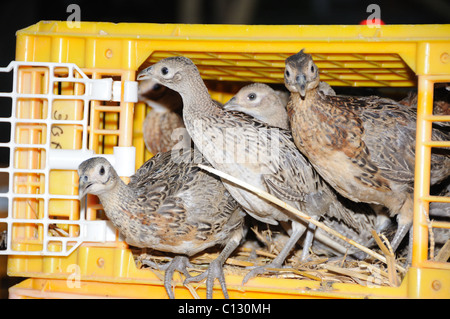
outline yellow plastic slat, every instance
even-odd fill
[[[424,196],[423,195],[422,200],[427,201],[443,202],[450,203],[450,197],[434,196]]]
[[[429,147],[450,147],[450,141],[427,141],[429,142],[424,142],[423,145]]]

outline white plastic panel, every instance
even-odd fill
[[[0,234],[6,229],[6,247],[0,243],[0,255],[22,255],[67,256],[83,242],[103,242],[116,240],[116,231],[107,220],[86,220],[85,199],[79,203],[80,211],[78,219],[56,219],[48,214],[50,201],[66,200],[79,201],[78,195],[59,195],[50,191],[50,176],[52,170],[76,170],[81,162],[93,156],[104,156],[111,162],[121,176],[129,176],[134,174],[135,158],[135,147],[114,147],[114,155],[97,155],[88,148],[88,127],[90,102],[94,100],[101,101],[121,101],[121,88],[125,86],[127,99],[133,100],[137,93],[137,84],[130,81],[122,86],[121,82],[115,81],[111,78],[91,79],[75,64],[61,63],[18,62],[14,61],[4,68],[0,68],[0,73],[12,72],[13,83],[11,92],[0,92],[0,99],[10,99],[11,117],[0,117],[0,123],[10,124],[11,129],[9,141],[1,140],[0,147],[9,149],[9,159],[7,167],[0,167],[0,174],[8,175],[8,189],[0,192],[3,206],[7,203],[8,214],[0,214]],[[55,140],[61,132],[58,128],[71,125],[76,127],[75,133],[82,138],[80,149],[61,149]],[[43,88],[37,93],[25,93],[18,80],[19,68],[28,67],[43,70],[43,75],[29,83]],[[82,118],[70,119],[52,111],[52,106],[55,102],[76,100],[83,108]],[[38,248],[41,244],[42,249],[30,249],[33,251],[24,251],[14,246],[12,241],[13,227],[30,224],[31,237],[25,232],[24,236],[25,242],[30,241]],[[25,100],[42,104],[42,116],[35,117],[17,116],[17,105]],[[39,139],[42,143],[22,143],[16,140],[17,131],[23,127],[43,128],[33,130],[40,133]],[[21,168],[16,153],[29,151],[34,156],[33,160],[40,164],[36,168]],[[77,94],[72,95],[55,91],[61,90],[62,85],[72,84],[84,88]],[[22,201],[23,209],[30,212],[26,218],[14,216],[13,207],[18,201]],[[76,236],[72,236],[62,230],[50,231],[61,224],[68,228],[75,224],[78,230]],[[21,178],[27,179],[35,175],[37,182],[23,181],[22,189],[13,183]],[[58,252],[48,248],[52,242],[61,243]],[[60,69],[65,70],[65,76],[57,75]],[[71,187],[76,187],[73,180],[66,183],[72,183]],[[39,206],[39,215],[33,211]],[[17,237],[15,243],[17,247]]]

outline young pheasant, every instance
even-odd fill
[[[242,88],[223,106],[226,110],[233,111],[239,111],[252,116],[255,118],[272,126],[289,130],[289,120],[286,109],[289,98],[285,98],[285,92],[274,90],[266,84],[260,83],[253,83]],[[327,95],[335,95],[334,91],[326,82],[320,82],[320,90]]]
[[[176,148],[185,148],[189,149],[191,145],[189,137],[185,134],[184,125],[182,117],[182,100],[179,94],[151,80],[140,81],[138,89],[139,96],[139,100],[144,102],[151,107],[146,116],[143,123],[143,137],[146,147],[152,154],[156,154],[160,152],[166,152]]]
[[[253,83],[242,88],[226,103],[222,107],[229,111],[240,111],[272,126],[285,129],[289,129],[289,120],[285,109],[286,105],[279,93],[266,84],[260,83]]]
[[[231,175],[237,176],[253,185],[274,195],[304,212],[312,218],[318,218],[326,213],[330,216],[345,214],[345,209],[336,198],[335,194],[319,176],[306,159],[297,149],[290,135],[287,131],[269,126],[249,116],[239,112],[229,112],[218,106],[212,100],[196,66],[190,59],[183,57],[170,57],[162,60],[139,73],[138,79],[152,79],[180,93],[184,103],[183,116],[186,128],[195,144],[212,166]],[[265,272],[267,268],[280,268],[292,248],[307,228],[306,223],[290,216],[288,212],[248,191],[224,181],[224,185],[232,195],[247,212],[259,221],[275,225],[279,222],[292,222],[292,233],[288,242],[277,257],[269,264],[254,269],[245,276],[244,283],[253,276]],[[312,237],[307,235],[306,241],[310,244]]]
[[[343,196],[355,201],[382,205],[388,208],[393,215],[397,215],[398,229],[391,244],[395,251],[412,225],[413,211],[413,185],[414,179],[416,115],[415,111],[400,105],[392,100],[375,96],[363,97],[339,96],[328,96],[320,93],[317,87],[320,80],[319,71],[311,56],[302,51],[286,59],[285,78],[286,88],[292,93],[287,108],[295,143],[302,153],[306,155],[322,177]],[[432,158],[432,184],[442,180],[450,175],[450,156],[434,154]],[[433,131],[433,140],[449,140],[442,132]]]
[[[89,159],[80,164],[78,171],[79,177],[79,193],[81,199],[87,192],[98,196],[107,216],[129,244],[138,247],[146,247],[166,252],[178,254],[165,268],[164,286],[170,298],[175,298],[171,286],[171,280],[175,270],[182,271],[189,281],[197,281],[207,277],[207,297],[212,299],[212,288],[214,280],[218,278],[225,297],[228,296],[222,268],[224,262],[240,243],[244,233],[244,214],[240,207],[225,188],[220,180],[200,170],[195,164],[200,163],[207,163],[198,151],[189,151],[182,154],[175,152],[159,153],[144,164],[132,177],[128,185],[121,180],[112,166],[106,159],[99,157]],[[211,263],[207,271],[201,276],[191,277],[185,268],[189,265],[188,257],[216,245],[226,245],[219,257]]]
[[[241,88],[223,107],[227,110],[232,110],[239,111],[252,116],[265,123],[271,126],[278,127],[285,129],[289,128],[286,104],[283,100],[279,98],[279,93],[268,85],[261,83],[254,83]],[[341,216],[341,219],[329,218],[327,215],[323,216],[323,223],[349,238],[366,246],[372,241],[372,237],[371,230],[377,228],[376,224],[377,220],[374,211],[367,205],[359,203],[354,203],[339,196],[339,200],[348,208],[348,214]],[[324,233],[319,228],[316,232],[315,238],[319,240],[322,251],[327,251],[332,254],[338,255],[344,253],[352,254],[352,246],[345,242],[333,237],[331,240],[345,248],[342,251],[336,250],[336,246],[331,243],[329,239],[331,235]],[[324,94],[328,94],[335,95],[333,90],[328,85],[324,85]],[[355,256],[361,256],[360,252],[356,252]],[[319,246],[316,240],[313,246]]]

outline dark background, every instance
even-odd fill
[[[82,1],[64,0],[59,1],[1,0],[0,5],[0,67],[7,66],[15,56],[15,32],[43,20],[66,20],[73,12],[67,12],[67,8],[71,3],[79,4],[81,11],[81,21],[128,22],[169,23],[244,24],[315,25],[338,24],[358,24],[372,13],[366,13],[367,6],[372,3],[379,5],[381,10],[381,19],[387,24],[450,24],[450,0],[413,0],[405,1],[383,0],[296,0],[162,0],[149,0],[145,1],[131,0],[107,0],[100,1],[86,0]],[[7,298],[7,288],[23,279],[5,277],[6,256],[0,256],[0,298]],[[10,91],[11,86],[9,77],[0,77],[0,92]],[[10,117],[9,106],[2,103],[0,107],[0,117]],[[4,130],[0,130],[0,142],[8,139]],[[0,165],[9,157],[0,151]],[[0,180],[0,188],[4,184]]]
[[[413,0],[405,1],[383,0],[278,0],[150,0],[143,1],[133,0],[106,0],[101,1],[87,0],[82,1],[66,0],[57,1],[3,0],[0,5],[0,30],[1,37],[0,66],[4,66],[14,59],[15,43],[15,32],[42,20],[66,20],[71,13],[67,11],[68,4],[75,3],[81,7],[81,21],[130,22],[171,23],[268,24],[292,24],[296,25],[305,24],[315,25],[320,24],[358,24],[370,15],[366,10],[369,4],[374,3],[380,6],[382,20],[387,24],[421,24],[450,23],[450,0]]]

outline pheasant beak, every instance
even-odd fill
[[[305,75],[301,74],[296,77],[296,81],[295,85],[302,98],[304,98],[306,94],[306,79]]]
[[[226,110],[232,111],[236,109],[234,108],[240,105],[236,102],[236,98],[234,97],[230,99],[227,103],[223,105],[223,108]]]
[[[137,79],[137,80],[142,81],[140,80],[145,80],[152,79],[152,75],[151,77],[152,71],[152,66],[149,67],[143,70],[138,74]]]
[[[79,198],[80,200],[84,198],[88,191],[88,188],[93,184],[88,181],[88,177],[86,175],[82,175],[79,179],[79,186],[78,190],[79,194]]]

